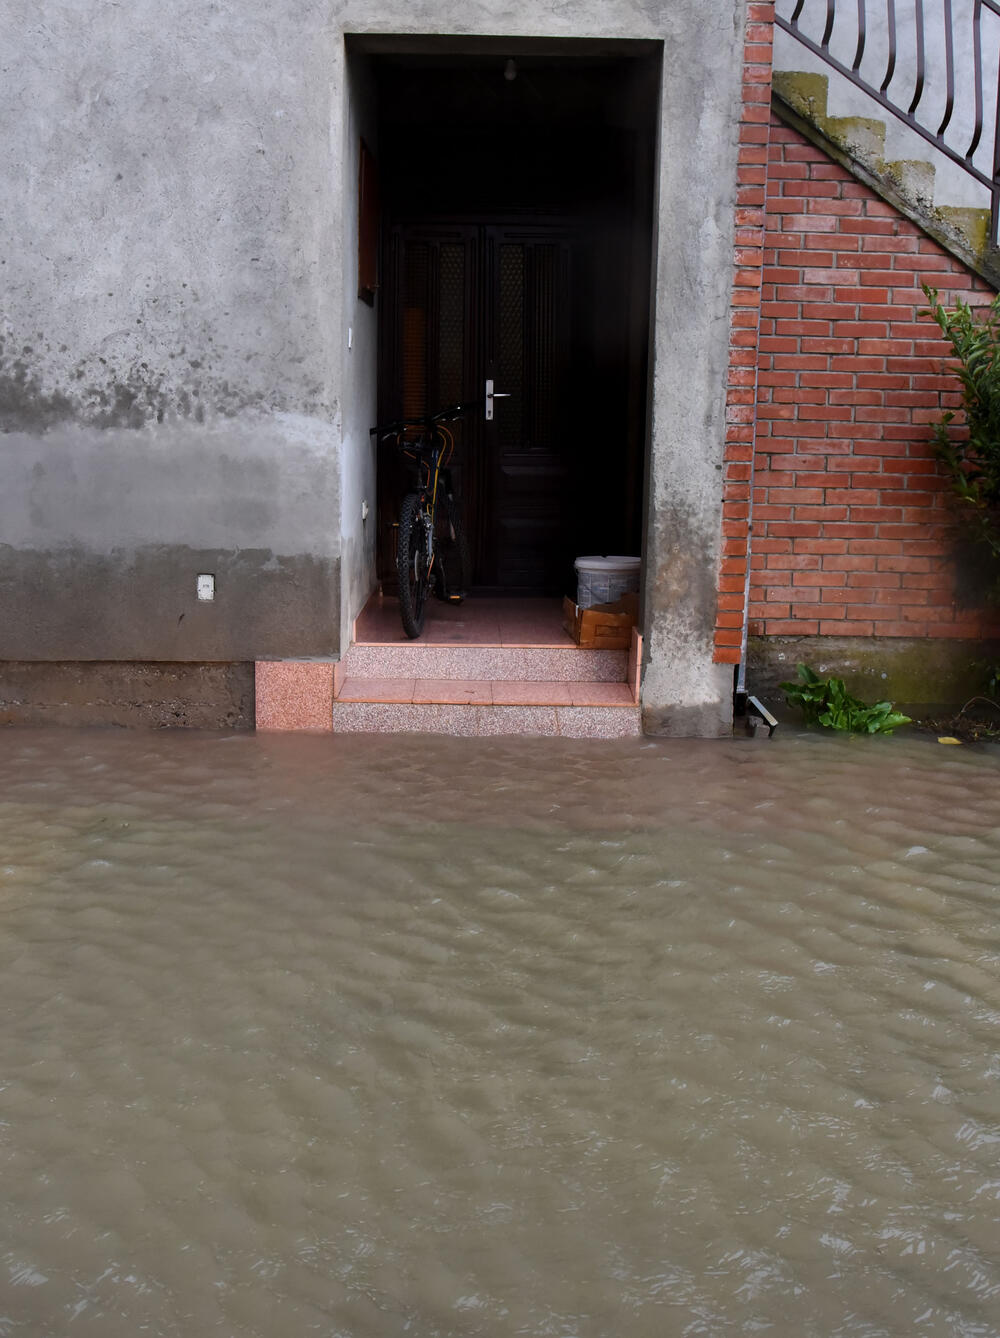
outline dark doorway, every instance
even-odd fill
[[[542,48],[471,55],[395,54],[376,58],[383,216],[380,306],[379,419],[421,415],[458,400],[482,400],[487,379],[507,398],[497,400],[492,422],[481,409],[465,418],[456,437],[456,479],[472,547],[475,583],[481,590],[562,594],[573,588],[572,559],[583,552],[640,553],[653,171],[653,118],[658,68],[648,52],[627,58],[589,43],[573,43],[577,56]],[[389,589],[393,573],[392,527],[402,486],[398,461],[388,454],[379,460],[379,575]]]

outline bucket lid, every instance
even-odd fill
[[[578,572],[582,570],[609,573],[637,572],[641,565],[641,559],[637,557],[611,556],[584,556],[576,559],[574,565]]]

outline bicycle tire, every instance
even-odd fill
[[[397,570],[399,581],[399,608],[404,631],[411,640],[421,636],[425,616],[428,587],[426,522],[416,492],[405,495],[401,508],[398,535]]]
[[[465,598],[471,575],[471,567],[469,549],[460,513],[460,507],[455,496],[445,493],[438,503],[435,520],[435,573],[434,592],[438,599],[450,603],[461,603]]]

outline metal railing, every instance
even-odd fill
[[[775,23],[990,191],[991,207],[990,243],[997,246],[1000,210],[1000,21],[1000,0],[898,0],[795,0],[784,0]],[[989,39],[984,46],[984,15],[990,27]]]

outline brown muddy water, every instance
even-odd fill
[[[8,732],[0,736],[0,1168],[0,1338],[231,1335],[235,1338],[556,1335],[560,1338],[661,1338],[672,1335],[997,1335],[1000,1322],[1000,750],[939,747],[932,739],[840,740],[782,730],[771,743],[505,741]]]

